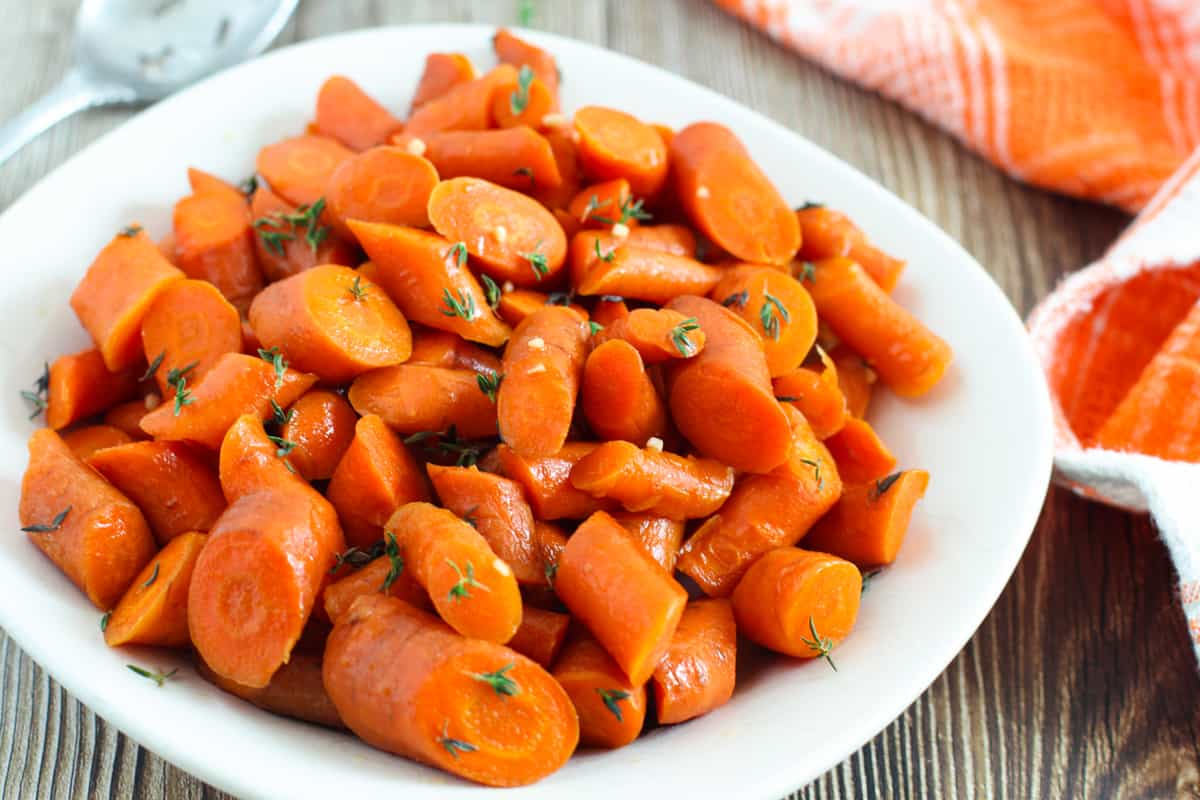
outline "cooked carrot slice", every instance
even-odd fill
[[[801,364],[817,339],[817,313],[811,297],[799,281],[776,269],[751,265],[738,265],[727,269],[722,278],[709,294],[710,298],[725,305],[748,322],[762,336],[769,372],[773,378],[793,371]]]
[[[265,178],[272,191],[288,202],[296,206],[311,206],[323,197],[331,175],[340,164],[353,156],[354,152],[330,137],[314,135],[304,135],[287,139],[265,147],[259,152],[256,162],[257,172]]]
[[[564,219],[558,212],[565,210],[580,188],[582,179],[578,168],[576,146],[570,134],[561,127],[543,131],[542,135],[550,146],[561,181],[557,186],[536,185],[531,181],[528,189],[536,199],[548,208],[554,209],[561,225]],[[567,230],[563,225],[569,237],[574,231]]]
[[[534,128],[542,127],[545,117],[557,109],[557,99],[551,89],[537,77],[531,67],[526,65],[521,67],[512,79],[498,83],[492,97],[491,113],[494,124],[500,128],[510,128],[522,125]]]
[[[925,470],[905,470],[871,482],[847,487],[841,499],[814,527],[803,541],[807,549],[829,553],[852,562],[861,567],[881,566],[893,563],[906,535],[914,506],[924,496],[930,476]]]
[[[873,388],[878,378],[876,373],[864,359],[847,348],[839,346],[831,354],[837,370],[838,385],[846,399],[848,413],[852,416],[860,419],[865,417],[873,392]]]
[[[416,88],[411,105],[414,110],[427,103],[444,95],[458,85],[472,81],[476,76],[474,67],[468,58],[460,53],[430,53],[425,60],[425,66]]]
[[[598,106],[586,106],[576,111],[574,117],[575,130],[580,134],[579,157],[585,173],[599,180],[626,178],[634,194],[645,197],[652,197],[658,193],[666,182],[668,169],[667,147],[657,132],[628,113],[615,109]]]
[[[858,418],[848,418],[839,432],[826,440],[826,444],[846,482],[854,484],[867,482],[882,478],[892,472],[896,465],[896,459],[869,423]]]
[[[663,567],[669,574],[673,573],[685,530],[685,522],[651,513],[621,511],[612,513],[613,518],[626,529],[648,555]]]
[[[604,296],[597,300],[591,312],[591,320],[604,327],[608,326],[628,316],[631,312],[622,298]]]
[[[243,309],[264,284],[264,278],[255,256],[254,233],[251,223],[250,211],[243,194],[222,189],[195,193],[178,201],[174,207],[173,222],[176,250],[175,262],[189,278],[210,282],[235,306]]]
[[[347,541],[358,548],[367,547],[383,539],[383,526],[396,507],[408,502],[428,500],[429,494],[422,469],[405,446],[378,415],[368,414],[359,419],[355,426],[354,439],[335,469],[326,493],[341,518]]]
[[[540,81],[545,84],[557,100],[560,77],[554,57],[547,51],[519,38],[506,29],[502,28],[497,31],[492,40],[494,50],[500,62],[520,67],[529,66]]]
[[[407,363],[453,368],[494,375],[500,373],[500,359],[491,352],[479,346],[466,341],[456,334],[432,329],[420,329],[413,332],[413,351]]]
[[[335,75],[327,79],[319,91],[316,104],[316,125],[321,134],[334,138],[353,150],[361,151],[385,143],[391,134],[402,127],[402,123],[349,78]]]
[[[595,639],[584,635],[567,644],[552,674],[570,697],[579,718],[581,743],[590,746],[614,749],[632,743],[642,731],[647,707],[647,692],[644,684],[631,682],[613,659]]]
[[[184,280],[173,284],[160,293],[150,307],[142,325],[142,346],[148,363],[154,366],[153,376],[163,397],[169,397],[175,393],[173,377],[184,375],[190,384],[198,383],[223,354],[243,352],[242,326],[238,311],[211,283],[198,280]]]
[[[219,455],[219,470],[220,488],[226,500],[231,503],[248,494],[281,486],[298,485],[307,486],[290,462],[290,446],[279,438],[269,438],[260,419],[252,415],[242,415],[230,426],[221,444]]]
[[[455,85],[436,98],[431,99],[414,110],[404,128],[404,136],[426,139],[435,133],[447,131],[480,131],[488,129],[491,125],[492,100],[497,88],[516,79],[517,71],[512,65],[501,64],[486,74],[468,82]]]
[[[562,294],[552,295],[528,289],[515,289],[502,292],[496,310],[504,321],[511,325],[516,326],[529,316],[548,305],[561,305],[560,300],[566,300]],[[571,303],[565,307],[574,311],[586,320],[589,313],[580,304]]]
[[[895,258],[872,246],[862,231],[843,213],[819,206],[811,206],[797,210],[796,215],[800,226],[802,243],[797,257],[805,261],[814,261],[837,257],[847,257],[860,264],[884,292],[890,292],[895,286],[906,264],[903,260]]]
[[[432,606],[424,588],[416,582],[411,570],[404,570],[398,551],[394,549],[393,555],[384,555],[377,557],[361,568],[343,577],[341,568],[334,573],[335,579],[324,588],[322,595],[322,603],[328,617],[336,624],[349,610],[357,598],[364,595],[381,593],[401,600],[418,608],[431,610]]]
[[[155,551],[154,539],[140,509],[72,453],[60,437],[51,429],[38,429],[28,440],[29,462],[22,480],[19,508],[20,521],[30,540],[101,610],[111,609]]]
[[[541,187],[551,189],[559,185],[562,180],[549,141],[525,125],[506,129],[486,131],[448,131],[428,135],[425,155],[443,178],[472,177],[510,188],[528,191]]]
[[[248,687],[218,675],[199,658],[195,659],[197,672],[206,680],[227,692],[271,713],[335,729],[345,728],[323,685],[322,674],[322,657],[318,654],[294,652],[290,660],[275,672],[265,687]]]
[[[495,316],[479,283],[466,267],[467,251],[465,244],[461,247],[437,235],[401,226],[351,221],[350,226],[377,269],[377,280],[409,320],[458,334],[468,340],[492,346],[503,344],[511,332],[510,328]]]
[[[104,628],[105,641],[111,647],[134,644],[168,647],[187,647],[191,642],[188,629],[187,600],[194,567],[207,538],[205,534],[197,532],[185,532],[173,538],[140,572],[114,609]]]
[[[128,443],[132,441],[131,437],[121,429],[105,424],[99,424],[77,428],[62,434],[62,438],[75,456],[81,460],[86,461],[96,451]]]
[[[382,146],[371,148],[341,163],[331,176],[325,194],[334,226],[346,237],[353,235],[346,221],[352,219],[374,222],[424,227],[429,224],[427,209],[429,196],[439,179],[438,172],[429,161],[397,147]]]
[[[202,381],[191,388],[184,377],[176,383],[177,391],[142,418],[141,428],[156,439],[188,440],[214,450],[218,448],[227,430],[240,415],[250,413],[264,420],[272,413],[271,400],[286,408],[316,382],[316,377],[287,368],[281,357],[267,353],[271,361],[238,353],[227,353],[219,358]]]
[[[245,196],[241,190],[223,179],[201,170],[189,166],[187,173],[189,185],[193,193],[198,194],[208,192],[223,193],[232,197],[236,197],[245,202]]]
[[[133,226],[118,234],[98,255],[72,294],[70,305],[102,354],[106,367],[114,373],[135,365],[141,357],[140,330],[144,317],[157,295],[172,283],[184,279],[184,274],[163,257],[154,243],[140,227]]]
[[[227,505],[215,472],[206,458],[183,442],[166,442],[144,441],[108,448],[93,454],[87,462],[141,508],[159,543],[164,545],[177,536],[192,531],[208,531]]]
[[[744,262],[787,265],[801,244],[800,229],[795,215],[766,176],[751,158],[741,141],[726,127],[713,122],[699,122],[683,128],[673,138],[669,150],[675,193],[693,224],[718,246]]]
[[[277,281],[320,264],[340,264],[349,266],[355,263],[355,250],[352,243],[324,225],[309,222],[310,215],[300,215],[296,206],[290,204],[261,184],[252,196],[251,213],[256,231],[255,242],[258,259],[267,281]],[[303,217],[305,224],[298,224]]]
[[[571,283],[577,287],[599,260],[609,264],[608,257],[621,245],[637,247],[643,250],[690,258],[695,256],[697,249],[695,236],[686,227],[678,225],[641,225],[629,228],[628,235],[618,238],[608,230],[584,230],[572,236],[568,250],[568,258]],[[716,273],[719,280],[720,273]]]
[[[141,419],[148,413],[147,403],[140,399],[119,404],[111,408],[104,416],[104,424],[121,430],[132,440],[141,440],[150,438],[140,426]],[[161,400],[155,395],[151,402],[156,407]]]
[[[567,693],[540,666],[509,648],[494,643],[463,638],[435,618],[395,599],[376,594],[358,599],[330,636],[324,662],[323,683],[346,725],[368,744],[489,786],[514,786],[532,783],[562,767],[576,747],[580,731]]]
[[[290,448],[289,461],[303,478],[310,481],[328,479],[352,442],[358,417],[344,397],[329,390],[311,390],[296,401],[284,415],[286,420],[278,434]]]
[[[524,655],[548,670],[555,661],[565,640],[570,621],[569,615],[533,607],[526,605],[523,609],[522,624],[507,645],[513,650]]]
[[[731,605],[727,599],[707,599],[688,603],[669,646],[654,672],[652,679],[658,721],[663,724],[674,724],[703,715],[728,702],[733,695],[736,679],[737,629]]]
[[[572,199],[567,210],[581,227],[606,229],[620,222],[632,228],[638,225],[639,221],[636,216],[624,213],[630,209],[633,200],[629,183],[625,178],[617,178],[583,187]]]
[[[597,499],[575,488],[570,481],[570,474],[575,464],[600,446],[596,442],[566,442],[558,452],[548,456],[528,458],[519,454],[507,445],[501,444],[497,450],[504,474],[522,484],[536,516],[539,520],[582,519],[599,510],[612,509],[616,503]]]
[[[769,649],[798,658],[830,657],[830,650],[848,635],[855,623],[860,603],[862,576],[854,565],[837,557],[785,546],[764,554],[746,573],[733,593],[732,604],[739,633]]]
[[[601,438],[643,443],[654,437],[664,437],[668,429],[666,407],[646,369],[642,358],[634,347],[624,340],[616,339],[596,346],[586,359],[581,385],[582,410],[594,433]]]
[[[328,382],[342,383],[370,370],[405,362],[411,353],[411,334],[405,317],[382,289],[350,268],[337,265],[322,265],[275,283],[258,294],[250,308],[249,321],[265,348],[278,348],[297,369],[312,372]]]
[[[595,344],[599,345],[613,339],[621,339],[633,346],[647,364],[661,363],[669,360],[694,357],[704,348],[705,334],[697,321],[679,312],[666,309],[638,309],[631,312],[627,316],[608,325],[595,338]]]
[[[722,271],[685,256],[679,256],[634,245],[624,245],[596,257],[577,287],[578,293],[584,295],[612,295],[663,304],[680,295],[706,295],[722,277]],[[575,239],[587,234],[582,231]]]
[[[134,367],[115,372],[109,371],[99,350],[90,348],[72,355],[60,356],[50,365],[46,407],[46,425],[57,430],[84,418],[103,411],[135,395],[138,387],[138,373]]]
[[[845,424],[848,413],[847,399],[839,386],[840,374],[829,355],[820,350],[821,366],[803,366],[791,372],[775,378],[772,383],[776,397],[780,402],[789,403],[803,414],[817,438],[823,440],[838,432]]]
[[[617,663],[633,685],[641,685],[649,678],[670,642],[687,600],[687,592],[653,560],[613,518],[603,512],[597,512],[587,519],[569,539],[560,559],[554,586],[556,591],[573,615],[586,625]]]
[[[409,503],[396,510],[386,525],[386,530],[394,534],[406,569],[411,569],[416,582],[424,587],[440,617],[449,625],[464,636],[503,644],[512,638],[520,624],[522,611],[520,591],[511,569],[492,549],[480,533],[450,511],[424,503]]]
[[[496,405],[481,388],[476,372],[412,364],[403,364],[366,373],[355,380],[348,392],[349,403],[361,414],[377,414],[394,430],[405,435],[427,432],[443,432],[454,426],[458,434],[469,439],[495,436],[497,429]]]
[[[706,518],[718,510],[734,487],[734,473],[732,468],[714,460],[685,457],[657,449],[642,449],[628,441],[607,441],[581,460],[571,471],[571,481],[574,486],[592,495],[618,501],[627,511],[648,512],[674,519]]]

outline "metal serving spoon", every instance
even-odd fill
[[[60,83],[0,128],[0,164],[43,131],[78,111],[103,105],[130,105],[154,102],[214,72],[259,54],[276,38],[293,13],[299,0],[83,0],[76,18],[74,41],[74,63]]]

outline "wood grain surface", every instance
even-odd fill
[[[1086,502],[1054,488],[1026,553],[995,609],[949,668],[898,720],[837,768],[791,796],[799,798],[1133,798],[1200,797],[1200,683],[1175,590],[1172,567],[1148,520]],[[950,233],[988,269],[1023,314],[1065,273],[1097,257],[1128,221],[1119,212],[1038,192],[1015,183],[916,117],[805,62],[700,0],[539,0],[533,26],[606,46],[672,70],[779,120],[872,176]],[[0,643],[0,798],[226,798],[127,738],[68,695],[6,637]],[[70,62],[70,28],[76,4],[70,0],[0,0],[0,73],[5,76],[0,119],[12,115],[52,85]],[[299,13],[281,38],[281,45],[356,27],[431,21],[516,22],[517,0],[302,0]],[[50,131],[0,169],[0,209],[5,207],[60,162],[132,114],[125,109],[88,112]],[[937,620],[912,620],[911,648],[922,647],[922,630]]]

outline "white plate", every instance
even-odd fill
[[[848,211],[883,248],[910,260],[896,297],[952,344],[957,358],[945,381],[922,402],[902,402],[880,393],[871,416],[904,465],[927,468],[933,477],[897,564],[873,581],[853,635],[836,652],[838,673],[823,664],[776,660],[742,677],[734,701],[702,719],[656,731],[629,747],[612,753],[581,753],[559,772],[533,787],[512,791],[524,799],[641,797],[668,791],[680,797],[779,797],[811,780],[849,755],[901,713],[951,661],[993,605],[1026,545],[1048,485],[1051,460],[1048,396],[1020,321],[996,285],[962,248],[912,209],[848,165],[791,132],[730,100],[652,66],[576,41],[530,31],[529,38],[553,51],[563,69],[563,105],[608,104],[675,126],[712,118],[732,127],[792,204],[815,199]],[[191,164],[237,181],[250,173],[258,147],[301,130],[312,115],[317,88],[330,73],[346,73],[392,109],[405,109],[428,51],[463,51],[484,68],[492,63],[489,27],[446,25],[379,29],[341,35],[286,48],[220,75],[155,106],[84,150],[36,186],[0,218],[6,265],[0,285],[4,431],[0,457],[0,515],[14,531],[0,543],[0,625],[72,694],[143,745],[214,785],[243,797],[323,798],[504,796],[371,749],[351,737],[271,716],[215,690],[187,668],[162,689],[124,669],[127,662],[164,667],[180,663],[156,652],[110,651],[98,631],[99,614],[15,529],[26,438],[34,427],[17,392],[39,375],[43,360],[87,346],[87,339],[67,305],[69,294],[99,248],[122,226],[136,219],[157,237],[168,230],[173,201],[186,193],[185,168]]]

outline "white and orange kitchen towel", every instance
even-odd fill
[[[1054,403],[1057,479],[1090,498],[1151,513],[1173,556],[1194,646],[1200,658],[1200,345],[1200,3],[1196,0],[715,0],[720,5],[840,75],[895,99],[948,131],[1014,177],[1051,190],[1118,206],[1139,214],[1132,225],[1099,261],[1071,275],[1035,309],[1028,324],[1044,367]]]

